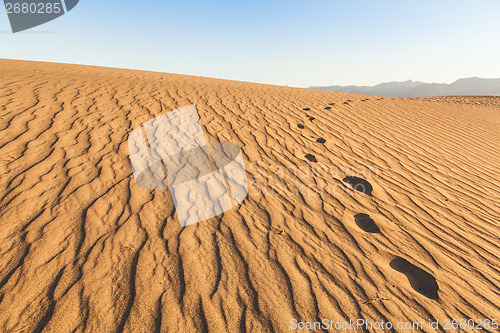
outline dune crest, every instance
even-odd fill
[[[341,322],[362,318],[379,321],[426,323],[430,319],[495,319],[500,312],[500,168],[500,103],[495,98],[383,98],[150,72],[0,59],[0,332],[288,332],[293,318],[299,322],[313,322],[325,319]],[[134,180],[127,140],[133,129],[161,114],[195,104],[207,142],[230,142],[240,146],[248,180],[248,197],[238,206],[208,220],[185,227],[179,225],[170,190],[141,188]],[[436,332],[424,326],[424,332]]]

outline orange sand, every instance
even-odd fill
[[[412,322],[452,319],[500,319],[500,98],[383,98],[150,72],[0,59],[0,332],[290,332],[291,321],[312,322],[324,319],[340,322],[364,318],[371,321]],[[140,124],[160,114],[191,104],[196,104],[208,141],[236,142],[242,149],[248,173],[249,196],[240,206],[216,218],[183,228],[179,225],[169,190],[146,190],[136,186],[128,156],[127,135]],[[372,189],[371,195],[352,189],[363,180]],[[445,331],[429,329],[424,325],[423,332]]]

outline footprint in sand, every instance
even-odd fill
[[[352,186],[354,190],[364,193],[371,196],[373,189],[372,185],[367,181],[364,179],[357,177],[351,176],[347,176],[342,180]]]
[[[361,213],[354,216],[354,218],[355,222],[359,228],[366,232],[371,233],[381,233],[380,229],[370,217],[368,214]]]
[[[317,162],[317,160],[315,156],[311,154],[307,154],[306,156],[305,154],[305,158],[309,160],[311,162]]]
[[[304,129],[306,127],[302,124],[298,124],[297,127],[301,129]]]
[[[436,280],[433,275],[422,269],[414,265],[405,259],[398,256],[391,261],[389,265],[393,269],[405,275],[409,282],[411,287],[417,292],[433,300],[439,300],[438,292],[439,288]],[[354,216],[355,221],[359,228],[368,233],[381,233],[380,229],[370,217],[368,214],[361,213]]]
[[[323,138],[318,138],[316,141],[316,142],[321,143],[322,143],[322,144],[326,142],[327,141]]]
[[[439,288],[436,280],[433,275],[422,269],[414,265],[404,258],[398,256],[389,263],[390,267],[406,276],[412,288],[417,292],[431,299],[435,300],[439,300],[438,292]],[[381,233],[380,229],[368,214],[361,213],[354,215],[354,219],[357,226],[364,231],[370,233]],[[350,184],[354,189],[362,192],[371,195],[372,187],[366,180],[358,177],[346,177],[343,181]]]
[[[412,264],[408,261],[400,257],[397,257],[390,262],[390,267],[406,276],[414,290],[427,297],[434,300],[438,300],[439,297],[438,294],[439,287],[433,275],[422,269]]]

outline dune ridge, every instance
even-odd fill
[[[291,319],[309,323],[326,319],[340,322],[365,318],[373,321],[418,322],[439,319],[497,319],[500,313],[500,152],[500,98],[383,98],[160,73],[61,64],[0,60],[0,332],[289,332]],[[249,196],[240,206],[212,219],[184,228],[178,224],[169,191],[142,189],[135,184],[128,156],[127,135],[136,127],[157,115],[195,103],[208,141],[232,142],[241,146],[248,173]],[[371,186],[369,193],[353,177],[359,178]],[[422,332],[445,332],[444,328],[433,330],[423,327]]]

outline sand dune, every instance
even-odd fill
[[[0,332],[290,332],[292,318],[304,323],[328,319],[338,323],[363,318],[371,321],[412,322],[452,319],[500,319],[500,130],[500,98],[384,98],[148,72],[59,64],[0,60]],[[128,156],[127,136],[136,127],[158,115],[195,103],[208,141],[234,142],[241,147],[246,165],[249,194],[242,204],[218,217],[183,228],[179,225],[169,190],[147,190],[136,185]],[[445,332],[443,325],[436,330],[423,326],[422,332]]]

